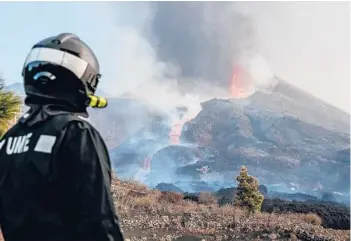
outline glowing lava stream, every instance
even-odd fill
[[[186,122],[194,118],[195,116],[194,117],[186,116],[181,116],[179,120],[174,122],[171,127],[171,129],[169,133],[169,139],[170,145],[179,145],[180,143],[180,138],[182,130],[183,127]],[[151,165],[152,155],[148,155],[143,161],[142,166],[144,170],[150,171],[151,169]]]
[[[169,137],[170,145],[179,145],[180,143],[180,138],[183,127],[186,122],[192,119],[193,118],[187,117],[183,117],[183,118],[177,121],[172,125],[171,130],[169,134]]]

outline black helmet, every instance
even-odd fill
[[[65,101],[77,105],[85,107],[89,105],[90,96],[93,96],[97,88],[98,83],[101,76],[99,73],[99,64],[95,55],[88,45],[86,44],[75,35],[70,33],[63,33],[56,36],[47,38],[34,45],[27,57],[23,67],[22,75],[24,79],[24,85],[27,98],[33,97],[37,97],[41,99],[53,99],[61,101]]]

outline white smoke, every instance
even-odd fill
[[[109,93],[115,96],[128,95],[133,97],[142,99],[152,107],[163,112],[171,113],[178,106],[187,106],[189,109],[189,115],[193,117],[201,110],[200,102],[216,97],[229,98],[228,88],[219,87],[213,84],[203,81],[200,76],[198,79],[185,80],[181,73],[178,63],[165,62],[159,59],[157,53],[157,45],[158,39],[154,36],[150,27],[156,13],[151,3],[143,2],[119,2],[114,4],[109,3],[108,11],[110,12],[110,16],[116,24],[109,35],[106,35],[109,54],[111,57],[108,63],[102,63],[112,67],[110,71],[105,74],[103,87]],[[242,66],[248,72],[255,87],[254,91],[262,90],[273,86],[273,73],[267,62],[252,46],[254,46],[254,41],[248,46],[248,39],[244,39],[238,44],[243,52],[237,60]],[[204,20],[202,24],[204,31],[210,32],[214,23],[208,20],[218,15],[218,12],[212,12],[205,8],[203,12]],[[197,83],[195,91],[187,91],[187,94],[182,94],[178,91],[179,87],[177,83],[190,81]],[[231,14],[236,13],[233,11],[228,11],[223,14],[223,21],[229,21]],[[226,46],[222,45],[221,55],[229,55]],[[232,38],[224,33],[227,29],[223,28],[223,43],[226,41],[225,37]],[[208,51],[205,48],[201,51]],[[229,59],[234,57],[229,56]],[[230,81],[230,79],[224,81]]]
[[[279,77],[319,98],[324,100],[348,112],[350,108],[349,99],[350,95],[350,4],[348,1],[310,2],[306,1],[296,2],[284,2],[235,2],[235,8],[247,16],[254,22],[257,33],[257,38],[256,45],[260,52],[269,62],[274,71]]]
[[[240,62],[243,67],[244,70],[246,70],[252,83],[254,88],[253,92],[260,91],[265,92],[270,91],[274,88],[277,83],[277,79],[275,77],[274,73],[266,59],[261,55],[257,53],[252,53],[252,54],[244,56],[241,57]]]
[[[156,51],[152,46],[148,38],[148,28],[153,14],[150,4],[146,2],[135,2],[131,3],[125,2],[119,2],[110,5],[109,10],[111,16],[115,16],[116,25],[108,36],[106,36],[110,58],[109,63],[104,63],[112,67],[110,72],[105,73],[103,86],[101,87],[114,97],[127,96],[140,99],[158,111],[171,114],[177,106],[187,106],[194,117],[201,109],[199,96],[195,95],[181,95],[177,89],[177,81],[180,77],[177,67],[169,63],[163,62],[158,59]],[[130,14],[134,16],[130,18]]]

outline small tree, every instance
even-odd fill
[[[0,74],[0,138],[6,131],[10,126],[11,125],[11,121],[13,121],[17,114],[19,114],[21,106],[21,98],[18,96],[13,92],[4,90],[4,81]]]
[[[258,188],[259,184],[257,179],[255,177],[248,175],[248,171],[246,167],[242,165],[239,176],[236,178],[239,183],[238,184],[237,191],[234,200],[234,205],[237,206],[247,208],[249,213],[251,214],[252,213],[261,211],[262,204],[264,199],[264,196],[259,192]]]

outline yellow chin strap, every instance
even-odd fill
[[[90,95],[89,98],[90,99],[89,106],[93,108],[103,108],[107,107],[108,103],[107,99],[103,97],[92,95]]]

